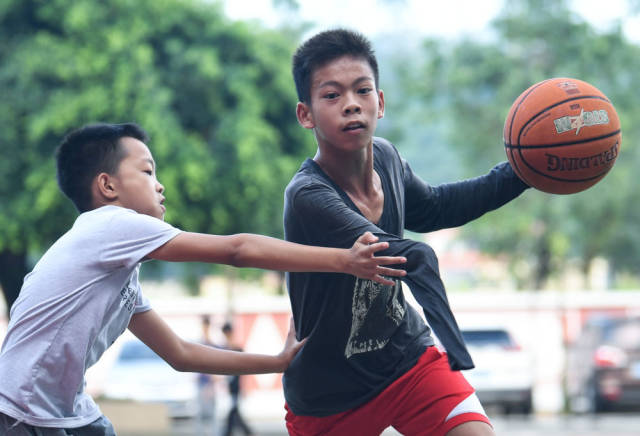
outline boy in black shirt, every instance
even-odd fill
[[[299,99],[296,111],[300,125],[313,130],[318,146],[315,158],[306,160],[285,190],[285,239],[299,243],[346,248],[361,232],[370,231],[390,245],[385,254],[407,257],[405,280],[448,353],[437,351],[429,328],[414,309],[406,303],[398,280],[392,287],[339,274],[315,273],[289,273],[287,278],[293,313],[299,336],[309,340],[287,370],[283,379],[287,412],[287,427],[290,435],[377,435],[390,425],[406,435],[494,435],[493,430],[473,390],[458,370],[474,367],[449,306],[434,251],[425,244],[402,238],[404,228],[421,233],[461,225],[509,202],[527,188],[506,162],[496,166],[488,175],[432,188],[414,175],[391,142],[373,136],[378,119],[384,115],[384,93],[378,89],[378,65],[367,38],[344,29],[319,33],[299,47],[293,58],[293,73]]]

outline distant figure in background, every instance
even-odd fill
[[[241,387],[240,378],[238,375],[228,376],[228,386],[231,399],[231,407],[227,418],[226,425],[223,435],[226,436],[232,436],[234,428],[239,428],[246,436],[252,436],[253,432],[241,414],[239,408],[239,403]],[[222,327],[222,331],[226,339],[226,348],[235,351],[242,351],[242,348],[235,343],[233,339],[233,327],[230,322],[226,322]]]
[[[215,408],[216,404],[215,391],[215,380],[213,375],[204,373],[199,373],[197,378],[198,398],[198,416],[200,433],[204,435],[209,433],[215,435]],[[201,319],[202,336],[201,343],[205,345],[218,348],[213,341],[210,334],[211,322],[209,315],[203,315]],[[207,429],[211,430],[208,433]]]

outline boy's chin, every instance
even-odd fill
[[[138,213],[150,216],[164,221],[165,212],[162,210],[161,212],[160,210],[146,211],[136,210]]]

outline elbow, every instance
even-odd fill
[[[252,259],[253,244],[251,242],[248,234],[237,234],[233,236],[232,242],[230,245],[230,251],[228,257],[227,264],[231,266],[240,268],[243,267],[247,267],[252,265],[251,259]]]
[[[189,370],[186,360],[180,357],[171,357],[173,358],[166,359],[167,363],[176,371],[181,372],[188,372]]]
[[[405,255],[407,259],[407,263],[405,268],[407,271],[416,269],[420,265],[429,265],[437,271],[438,269],[438,259],[432,247],[425,243],[420,242],[416,242],[408,251]]]
[[[191,361],[188,355],[188,348],[189,344],[185,342],[181,341],[180,346],[176,350],[176,351],[167,356],[163,356],[163,359],[175,370],[179,372],[191,372]]]

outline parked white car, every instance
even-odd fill
[[[198,411],[197,374],[176,371],[141,341],[134,339],[123,343],[116,359],[107,376],[102,394],[106,399],[129,400],[141,402],[153,402],[165,404],[168,409],[168,415],[172,418],[184,418],[197,416]]]
[[[505,413],[521,413],[528,414],[532,412],[533,370],[533,365],[531,355],[519,346],[507,329],[499,327],[495,328],[484,328],[477,328],[461,329],[462,334],[476,367],[463,372],[466,378],[475,389],[480,400],[484,406],[501,406]]]

